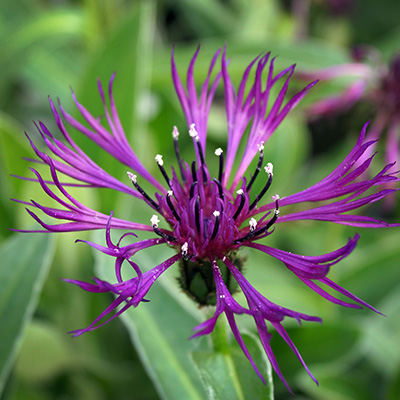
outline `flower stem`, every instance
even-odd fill
[[[229,353],[229,339],[227,325],[226,320],[220,317],[217,322],[213,332],[211,336],[213,350],[218,353]]]

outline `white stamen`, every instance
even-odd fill
[[[257,144],[258,150],[260,152],[264,150],[264,141],[260,142],[262,143]]]
[[[276,195],[272,196],[272,200],[275,201],[280,199],[280,197],[277,193]]]
[[[174,140],[177,140],[179,136],[179,132],[176,126],[174,126],[173,129],[172,135]]]
[[[153,215],[150,220],[150,223],[151,221],[153,227],[158,228],[158,224],[160,221],[157,215]]]
[[[223,152],[222,148],[219,148],[215,150],[215,155],[217,156],[221,156],[221,155]]]
[[[127,170],[127,174],[129,178],[134,183],[136,183],[137,179],[137,176],[134,174],[128,171]]]
[[[164,162],[162,158],[162,155],[158,154],[155,157],[155,159],[158,165],[163,166]]]
[[[249,220],[250,230],[252,232],[256,229],[257,223],[257,222],[255,218],[252,218]]]
[[[186,241],[181,247],[182,253],[185,254],[187,253],[188,249],[188,244]]]
[[[173,191],[172,190],[168,190],[168,193],[167,191],[168,196],[172,196],[173,195]]]
[[[275,208],[274,213],[277,217],[278,216],[280,212],[277,208],[276,210]]]
[[[242,195],[244,193],[243,190],[244,189],[240,189],[235,192],[239,195]]]
[[[214,211],[213,213],[214,217],[219,217],[220,216],[220,212],[218,211]]]
[[[197,141],[199,141],[199,137],[198,133],[195,128],[195,124],[193,122],[190,126],[189,133],[189,135]]]
[[[271,176],[273,175],[273,164],[271,163],[267,163],[267,164],[264,168],[266,173]]]

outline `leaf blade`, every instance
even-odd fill
[[[53,252],[52,240],[50,235],[31,234],[29,237],[22,235],[15,235],[5,242],[0,249],[0,256],[3,266],[0,270],[0,335],[1,339],[0,344],[0,394],[22,340],[23,334],[29,320],[32,316],[36,306],[39,295],[49,268]],[[6,268],[10,264],[12,268]]]

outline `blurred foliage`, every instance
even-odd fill
[[[0,208],[2,249],[8,249],[18,243],[18,250],[12,250],[13,261],[2,256],[0,305],[3,349],[1,363],[11,359],[21,347],[15,366],[6,380],[11,364],[2,371],[3,397],[10,400],[85,399],[142,399],[174,398],[174,385],[161,384],[163,372],[179,364],[178,376],[166,375],[166,380],[181,379],[198,398],[204,397],[203,384],[217,394],[219,387],[213,388],[212,364],[229,364],[253,386],[255,399],[260,388],[252,384],[255,374],[249,374],[247,361],[227,339],[231,358],[210,351],[206,340],[185,341],[195,323],[205,317],[179,291],[173,271],[151,290],[152,305],[144,304],[124,317],[125,326],[119,318],[99,330],[71,340],[65,332],[88,325],[111,301],[111,297],[89,294],[60,281],[64,277],[88,281],[96,273],[107,275],[102,261],[94,257],[85,245],[74,244],[75,238],[88,239],[89,233],[59,235],[52,265],[45,283],[46,265],[42,258],[52,253],[50,240],[12,232],[7,229],[32,227],[32,222],[22,206],[10,201],[9,197],[48,202],[44,194],[31,182],[10,178],[10,174],[30,176],[29,163],[21,157],[33,157],[23,131],[35,135],[34,121],[42,120],[53,130],[55,126],[46,97],[60,98],[65,109],[74,114],[70,93],[71,86],[80,100],[95,116],[102,113],[96,83],[98,76],[105,86],[112,73],[116,71],[115,96],[122,122],[134,148],[148,168],[154,171],[153,154],[160,153],[169,156],[173,154],[170,133],[173,125],[183,126],[183,117],[171,83],[169,62],[172,43],[176,43],[176,61],[182,75],[199,42],[202,47],[195,71],[196,78],[204,77],[211,55],[220,47],[227,43],[232,80],[238,82],[246,65],[258,54],[269,51],[278,56],[277,68],[296,62],[299,67],[322,67],[349,60],[349,48],[360,42],[379,48],[387,59],[398,50],[400,35],[398,25],[399,1],[353,0],[350,12],[333,16],[324,0],[309,1],[308,34],[298,38],[299,19],[293,12],[293,1],[237,0],[52,0],[0,0]],[[324,325],[306,323],[300,328],[288,320],[286,327],[310,368],[320,381],[320,388],[315,386],[282,339],[274,335],[272,344],[283,372],[300,399],[398,399],[400,395],[400,327],[398,318],[400,300],[398,230],[361,231],[361,240],[355,252],[331,271],[333,279],[385,313],[383,317],[366,310],[344,310],[319,298],[273,259],[251,252],[246,270],[247,277],[266,296],[278,304],[324,317]],[[352,145],[356,132],[364,121],[354,122],[351,129],[340,120],[323,142],[324,152],[316,151],[315,137],[309,134],[300,105],[269,142],[266,157],[276,165],[274,192],[290,194],[314,182],[334,167]],[[268,239],[270,245],[305,254],[321,254],[342,245],[356,230],[346,227],[300,222],[277,229]],[[138,212],[139,202],[114,193],[72,190],[79,200],[106,213],[113,209],[119,216],[147,223],[148,211]],[[85,138],[76,136],[77,140],[94,159],[115,176],[124,179],[125,170],[102,151],[88,147]],[[217,106],[210,118],[210,148],[225,145],[224,113]],[[27,270],[10,298],[7,272],[19,268]],[[258,351],[252,336],[254,328],[244,316],[238,319],[254,352]],[[275,399],[287,399],[288,392],[274,375]],[[149,252],[141,262],[149,266],[162,255]],[[322,84],[310,96],[322,96],[333,88]],[[183,139],[183,154],[190,154],[189,140]],[[35,299],[44,281],[44,286],[35,312]],[[393,212],[386,218],[398,221],[399,213]],[[383,213],[378,206],[369,211],[377,215]],[[17,331],[12,331],[12,324],[22,320]],[[229,387],[236,395],[241,399],[238,387]]]

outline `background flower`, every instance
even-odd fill
[[[399,140],[400,134],[400,100],[399,96],[400,80],[400,58],[399,54],[394,54],[388,65],[383,64],[380,53],[376,49],[359,46],[353,49],[354,62],[329,67],[325,69],[312,71],[301,71],[298,76],[304,79],[319,79],[323,81],[333,81],[338,78],[352,77],[353,81],[340,92],[314,102],[306,112],[311,119],[333,119],[352,110],[356,105],[367,106],[371,116],[372,124],[369,134],[369,139],[374,140],[382,138],[381,143],[385,148],[385,160],[400,162]],[[372,146],[368,154],[372,154],[376,146]]]

